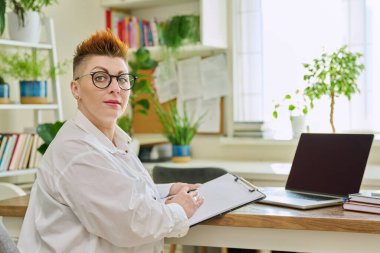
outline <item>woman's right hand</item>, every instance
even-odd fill
[[[182,206],[188,218],[190,218],[195,212],[202,204],[203,202],[203,198],[198,193],[198,191],[190,191],[189,193],[190,188],[187,186],[185,186],[176,194],[168,197],[165,202],[166,204],[175,203],[176,203]]]

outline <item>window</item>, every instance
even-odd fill
[[[303,89],[308,84],[302,79],[306,71],[302,64],[309,63],[324,52],[332,53],[346,43],[351,51],[364,53],[363,61],[366,67],[359,80],[360,94],[354,94],[350,104],[346,97],[341,97],[336,100],[336,105],[334,121],[338,131],[367,130],[380,130],[380,85],[374,85],[380,81],[380,72],[373,71],[380,68],[380,2],[375,0],[359,1],[347,0],[239,0],[234,2],[233,14],[234,38],[233,52],[234,64],[234,122],[252,122],[263,121],[271,131],[273,137],[289,136],[290,132],[289,114],[285,108],[279,111],[279,119],[273,119],[272,114],[275,103],[281,100],[286,93],[291,93],[297,89]],[[312,132],[330,132],[329,117],[329,100],[326,96],[315,103],[315,108],[308,113],[307,122]]]

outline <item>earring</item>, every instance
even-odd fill
[[[77,101],[79,98],[79,96],[77,95],[75,96],[74,96]]]

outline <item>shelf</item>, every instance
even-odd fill
[[[25,169],[12,171],[8,171],[0,172],[0,177],[17,176],[28,175],[32,174],[36,174],[37,170],[36,168],[32,168],[28,169]]]
[[[12,110],[16,109],[23,110],[53,110],[58,109],[58,105],[56,104],[0,104],[0,110]]]
[[[181,59],[186,58],[194,56],[200,56],[202,57],[214,55],[216,54],[225,52],[225,49],[201,45],[199,42],[199,44],[191,45],[186,45],[180,48],[178,53],[178,57],[176,58]],[[156,47],[146,47],[146,49],[148,49],[150,53],[152,58],[156,60],[162,60],[162,52],[163,48],[159,46],[154,46]],[[133,54],[138,49],[134,48],[130,48],[128,52],[128,54],[129,60],[133,60]]]
[[[52,49],[52,45],[44,43],[31,43],[23,42],[19,41],[11,40],[0,39],[0,45],[4,46],[15,47],[31,48],[40,49]]]
[[[178,4],[181,3],[194,2],[197,0],[102,0],[102,6],[105,7],[123,9],[131,9],[148,8],[166,5]]]

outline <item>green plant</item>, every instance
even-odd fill
[[[314,59],[311,64],[303,64],[308,73],[304,75],[304,79],[309,83],[309,86],[305,88],[304,93],[310,100],[310,108],[314,108],[314,100],[318,99],[324,95],[330,96],[330,123],[333,133],[335,133],[334,116],[334,112],[335,98],[340,95],[344,95],[350,100],[352,95],[360,91],[357,85],[357,80],[360,74],[364,69],[364,65],[357,62],[362,56],[362,54],[347,51],[347,46],[343,46],[337,51],[331,54],[323,53],[321,57]]]
[[[133,113],[139,113],[145,115],[147,115],[150,105],[149,99],[154,93],[151,83],[149,83],[147,76],[139,73],[142,71],[146,71],[153,70],[157,66],[158,62],[152,59],[148,50],[142,47],[137,50],[133,55],[134,60],[127,62],[131,68],[130,72],[137,74],[138,78],[135,84],[132,88],[132,91],[129,99],[129,103],[131,107]],[[117,124],[127,133],[131,134],[133,120],[133,116],[129,114],[124,114],[118,119]],[[146,94],[149,97],[142,96]]]
[[[306,115],[308,112],[308,108],[306,98],[300,91],[301,90],[297,89],[292,96],[292,94],[286,94],[283,99],[281,103],[279,103],[275,104],[275,108],[272,114],[273,117],[277,119],[278,117],[278,109],[282,106],[286,106],[290,117],[292,116],[301,115],[301,114]]]
[[[1,75],[0,77],[0,84],[5,84],[5,81],[3,77]]]
[[[0,57],[1,63],[0,70],[2,74],[8,75],[18,80],[30,81],[41,80],[45,80],[49,77],[52,78],[56,75],[64,74],[64,70],[67,64],[67,62],[48,68],[47,63],[47,59],[43,58],[39,59],[36,54],[36,52],[19,54],[21,53],[17,52],[16,53],[8,55],[4,53],[0,53]]]
[[[168,110],[165,110],[156,100],[156,112],[160,121],[164,128],[164,134],[173,145],[189,145],[195,135],[196,134],[203,116],[196,120],[191,120],[188,116],[185,105],[182,116],[178,111],[174,103],[169,104]]]
[[[5,18],[6,4],[6,0],[0,0],[0,36],[4,33],[5,25]]]
[[[18,18],[19,26],[25,27],[25,12],[28,11],[32,11],[41,12],[42,7],[46,7],[55,3],[57,3],[57,0],[10,0],[10,7],[15,14],[16,14]],[[1,0],[4,1],[6,0]]]
[[[200,41],[200,20],[199,15],[183,15],[179,16],[175,16],[163,24],[162,31],[163,41],[165,46],[170,49],[174,52],[177,51],[180,46],[186,41],[191,43],[195,43]]]
[[[39,124],[37,127],[37,133],[41,138],[44,142],[37,150],[42,154],[44,154],[50,144],[53,140],[60,129],[64,123],[65,122],[57,121],[54,123],[49,123]]]

